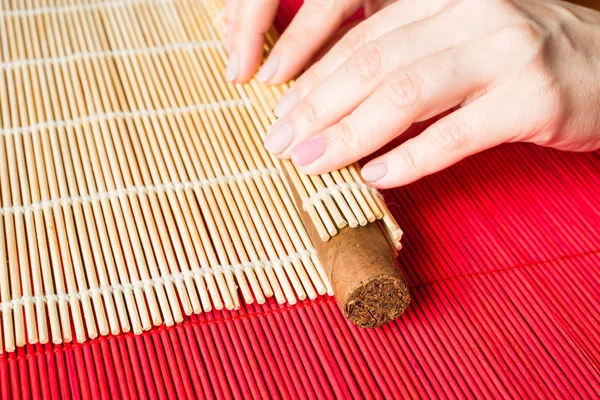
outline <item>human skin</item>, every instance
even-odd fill
[[[310,174],[323,173],[346,166],[378,150],[399,136],[414,123],[446,113],[421,133],[367,163],[362,170],[363,178],[379,188],[401,186],[443,169],[470,155],[506,142],[529,142],[568,151],[592,151],[600,148],[600,12],[561,1],[533,0],[402,0],[394,2],[347,0],[307,0],[273,49],[257,78],[272,85],[287,81],[309,65],[274,110],[278,120],[265,139],[265,149],[281,158],[290,158],[301,171]],[[263,34],[270,26],[276,12],[277,0],[227,0],[230,57],[226,78],[239,84],[254,76],[262,54]],[[350,29],[339,41],[331,40],[340,24],[361,6],[365,8],[366,19]],[[312,64],[315,56],[323,53],[323,48],[330,50]]]

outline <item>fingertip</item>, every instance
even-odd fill
[[[257,71],[262,57],[264,42],[264,38],[262,34],[245,32],[242,36],[240,32],[236,32],[237,27],[233,29],[232,44],[232,49],[228,63],[235,61],[237,64],[237,74],[231,81],[238,83],[246,83],[252,78]]]
[[[293,109],[300,100],[300,95],[295,88],[290,88],[286,93],[279,101],[275,107],[274,112],[275,116],[281,119]]]
[[[385,177],[387,173],[387,165],[382,162],[373,162],[364,166],[361,170],[361,175],[364,180],[372,184],[374,184],[378,181]]]
[[[284,121],[275,125],[272,129],[270,133],[266,136],[264,141],[264,145],[267,151],[276,156],[281,157],[282,153],[287,149],[292,142],[294,137],[294,134],[292,126],[289,122]]]
[[[278,62],[277,69],[273,70],[271,75],[266,82],[271,85],[278,85],[283,84],[298,76],[306,64],[301,56],[300,52],[305,51],[299,46],[292,47],[287,45],[279,44],[279,42],[273,49],[272,54],[277,54]]]
[[[256,79],[264,83],[269,83],[269,82],[277,72],[280,65],[280,57],[276,55],[271,55],[259,70],[256,76]]]
[[[326,140],[322,137],[317,137],[305,141],[298,144],[291,149],[290,154],[292,161],[298,166],[305,167],[314,162],[322,156],[324,155],[326,148]]]
[[[233,23],[229,23],[227,24],[226,37],[226,49],[228,53],[231,53],[231,48],[233,33],[234,26]]]
[[[231,82],[236,81],[239,74],[239,59],[236,53],[232,52],[229,57],[226,68],[225,73],[225,77],[226,81]]]
[[[238,58],[238,72],[235,77],[231,81],[237,83],[246,83],[254,76],[257,71],[262,59],[265,39],[264,34],[268,32],[275,18],[278,5],[278,0],[245,1],[235,0],[228,0],[229,3],[228,16],[234,19],[227,22],[233,22],[230,35],[230,43],[226,43],[230,54],[235,53]]]
[[[329,172],[331,172],[317,165],[311,163],[307,165],[301,165],[293,161],[293,158],[292,161],[297,170],[306,175],[313,176],[324,174]]]
[[[274,76],[264,82],[271,86],[277,86],[285,83],[290,81],[293,77],[293,76],[288,77],[286,76]]]
[[[402,145],[385,154],[372,160],[362,167],[360,172],[362,177],[368,184],[377,189],[388,189],[403,186],[421,178],[419,171],[412,165],[404,159],[403,150],[398,151]]]
[[[360,172],[363,179],[371,186],[377,189],[387,189],[402,186],[396,178],[388,163],[383,160],[376,159],[363,166]]]
[[[369,182],[369,185],[376,189],[383,190],[390,189],[403,186],[411,182],[403,182],[392,180],[391,180],[382,179],[374,182]]]

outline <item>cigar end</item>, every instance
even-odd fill
[[[402,277],[391,275],[379,275],[362,282],[351,291],[343,310],[346,317],[357,326],[364,328],[373,328],[378,327],[392,321],[402,315],[410,303],[410,297],[409,290],[405,281]]]

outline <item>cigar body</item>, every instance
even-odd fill
[[[391,245],[378,220],[356,228],[345,227],[327,241],[322,241],[308,213],[302,209],[302,200],[291,184],[290,188],[301,217],[316,250],[318,256],[332,284],[338,304],[345,316],[352,322],[358,326],[367,328],[378,327],[395,319],[403,313],[410,303],[409,289],[396,261],[396,251]]]

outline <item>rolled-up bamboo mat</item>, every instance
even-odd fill
[[[67,342],[132,331],[136,334],[162,324],[173,325],[192,313],[240,307],[240,301],[264,303],[267,297],[290,303],[335,291],[347,316],[362,326],[374,326],[395,317],[407,302],[406,292],[400,293],[403,283],[393,261],[393,247],[399,247],[401,232],[376,191],[362,182],[355,165],[321,176],[306,176],[297,172],[291,163],[274,160],[262,147],[262,137],[274,121],[271,109],[286,87],[269,88],[254,81],[246,85],[229,85],[222,79],[226,61],[222,4],[218,1],[158,0],[97,1],[93,0],[1,0],[0,19],[0,256],[0,351],[11,351],[28,343]]]
[[[344,315],[352,322],[360,327],[369,328],[378,327],[395,319],[401,315],[410,303],[410,295],[405,279],[399,269],[396,260],[396,250],[386,235],[378,220],[356,228],[344,227],[328,241],[321,240],[308,213],[300,208],[300,215],[306,226],[319,258],[332,285],[339,305]],[[302,203],[296,190],[291,189],[298,205]]]

